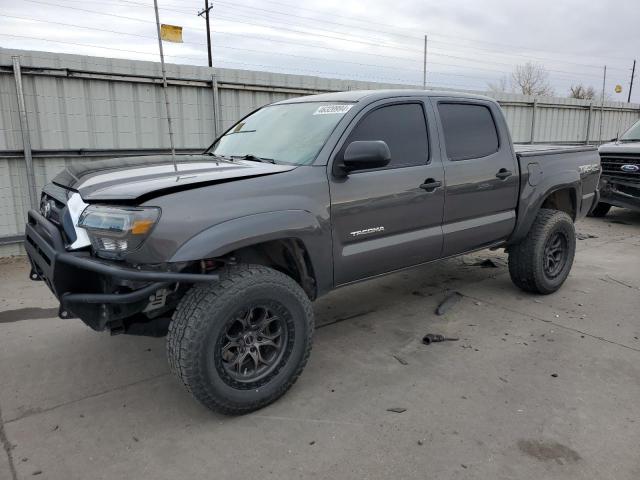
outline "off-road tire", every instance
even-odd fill
[[[311,302],[300,286],[290,277],[273,269],[258,265],[231,266],[220,272],[220,282],[195,285],[187,292],[178,305],[170,324],[167,339],[167,352],[170,368],[191,394],[205,406],[215,411],[229,415],[244,414],[261,408],[273,402],[285,393],[295,382],[305,366],[311,349],[314,320]],[[272,302],[283,307],[290,330],[286,343],[287,355],[283,355],[281,365],[267,377],[253,384],[238,384],[222,369],[223,355],[215,346],[225,341],[230,318],[245,305],[261,301]]]
[[[509,273],[514,284],[524,291],[543,294],[550,294],[559,289],[566,279],[571,269],[575,253],[576,243],[575,229],[571,218],[566,212],[548,209],[541,209],[537,215],[526,238],[516,245],[509,248]],[[552,238],[563,238],[566,243],[564,262],[556,275],[550,277],[545,267],[545,249]]]
[[[606,216],[610,209],[611,209],[612,205],[606,203],[600,202],[596,205],[596,206],[589,214],[589,216],[594,217],[601,218]]]

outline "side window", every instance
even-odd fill
[[[458,103],[439,103],[438,109],[444,133],[447,155],[450,160],[459,160],[484,157],[498,151],[499,145],[497,130],[491,113],[488,107],[482,105]]]
[[[367,114],[358,124],[349,136],[345,146],[354,141],[371,140],[382,140],[386,142],[391,152],[391,162],[387,168],[420,165],[425,165],[428,160],[428,141],[426,124],[424,112],[421,103],[391,105],[379,108]]]

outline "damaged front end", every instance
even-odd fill
[[[192,283],[218,281],[217,275],[202,273],[199,265],[189,263],[135,266],[128,265],[121,261],[96,258],[87,250],[79,251],[67,251],[62,230],[34,209],[28,212],[28,221],[25,231],[25,247],[32,267],[30,279],[44,281],[60,302],[59,318],[77,317],[97,332],[108,329],[113,333],[136,333],[145,334],[145,328],[173,309],[188,286]],[[156,324],[149,331],[159,331]]]

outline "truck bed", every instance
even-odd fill
[[[561,153],[574,153],[592,151],[597,151],[597,147],[593,145],[571,145],[549,144],[514,144],[514,150],[517,156],[522,157],[546,155],[549,155]]]

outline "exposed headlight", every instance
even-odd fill
[[[78,226],[86,230],[94,250],[98,256],[111,259],[121,259],[126,254],[133,251],[139,247],[151,231],[156,223],[160,215],[160,209],[155,207],[117,207],[98,205],[89,205],[79,217]]]

